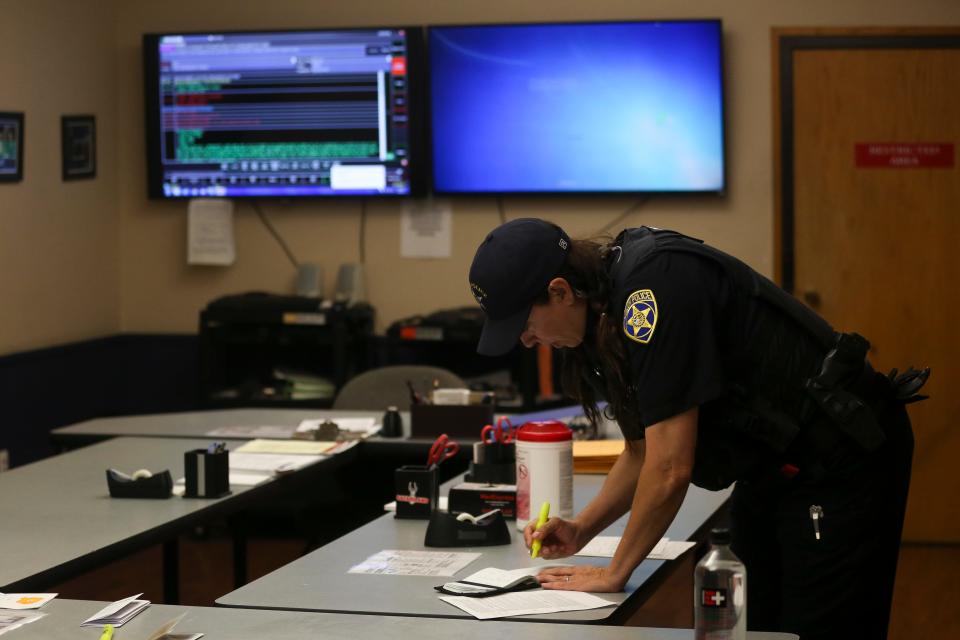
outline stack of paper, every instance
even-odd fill
[[[696,542],[674,541],[664,536],[654,547],[646,557],[652,560],[674,560],[687,550],[695,546]],[[621,540],[620,536],[598,536],[593,539],[574,555],[580,556],[601,557],[612,558]]]
[[[607,474],[625,447],[624,440],[579,440],[573,442],[574,473],[581,474]]]
[[[292,472],[323,459],[322,455],[261,453],[248,453],[238,450],[230,453],[229,461],[230,477],[230,485],[256,485],[278,474]]]
[[[479,598],[466,596],[441,596],[440,599],[480,619],[489,619],[514,616],[585,610],[613,606],[617,604],[591,594],[573,591],[551,590],[534,590],[507,593],[500,595]]]
[[[110,604],[83,622],[80,626],[102,626],[108,624],[118,627],[123,625],[150,605],[150,601],[137,599],[143,594],[141,593],[118,601]]]
[[[206,432],[205,435],[216,438],[265,438],[286,439],[291,438],[296,427],[284,425],[236,425],[234,426],[223,426]]]

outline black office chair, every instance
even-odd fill
[[[333,404],[333,410],[385,410],[392,405],[403,411],[409,410],[411,402],[410,384],[417,393],[427,397],[435,386],[443,388],[464,388],[468,385],[458,376],[449,370],[437,367],[409,365],[383,367],[365,372],[349,380],[338,393]]]

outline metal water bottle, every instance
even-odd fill
[[[744,640],[746,636],[746,568],[730,548],[731,537],[728,529],[712,529],[710,537],[711,546],[707,554],[697,563],[695,571],[694,605],[695,613],[695,639],[700,640]]]

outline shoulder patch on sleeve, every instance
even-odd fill
[[[641,344],[647,344],[652,339],[658,318],[657,302],[651,289],[642,289],[633,292],[628,297],[625,305],[623,323],[624,334],[630,339]]]

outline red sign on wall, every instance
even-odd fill
[[[855,162],[857,167],[890,168],[952,168],[955,162],[954,157],[954,144],[950,143],[855,143]]]

